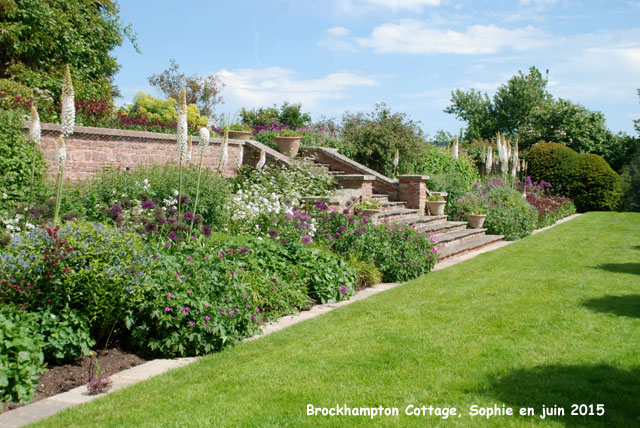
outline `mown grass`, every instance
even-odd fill
[[[585,427],[594,426],[636,427],[640,425],[640,215],[627,213],[589,213],[552,229],[442,271],[431,273],[397,288],[265,337],[205,358],[188,367],[168,373],[42,421],[38,427],[181,427],[204,426],[227,427],[260,427],[435,426],[450,427],[485,426]],[[321,408],[345,404],[351,407],[398,407],[401,416],[352,417],[306,416],[307,403]],[[542,419],[538,415],[543,405],[564,407],[568,415],[573,404],[604,404],[605,416],[567,416]],[[471,417],[468,412],[472,405],[491,407],[495,405],[514,408],[533,407],[537,416]],[[408,404],[458,408],[459,417],[405,416],[403,411]]]

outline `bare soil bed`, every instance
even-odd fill
[[[85,356],[77,359],[74,363],[58,366],[54,366],[41,375],[36,394],[31,403],[75,388],[87,384],[89,380],[96,377],[96,368],[90,356]],[[97,361],[100,368],[102,376],[110,376],[119,372],[138,365],[146,361],[133,354],[124,353],[115,348],[106,350],[97,351]],[[2,413],[25,405],[19,403],[2,403]]]

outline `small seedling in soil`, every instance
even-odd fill
[[[101,376],[101,369],[98,363],[95,352],[91,351],[92,362],[96,369],[96,378],[90,375],[90,379],[87,385],[87,390],[89,395],[95,395],[107,392],[111,388],[113,383],[111,379],[107,376]]]

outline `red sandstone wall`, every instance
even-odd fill
[[[170,162],[177,162],[177,152],[176,135],[114,129],[83,127],[77,126],[67,142],[67,159],[65,165],[65,179],[80,180],[88,177],[106,167],[112,167],[124,169],[143,164],[162,164]],[[57,172],[55,164],[56,141],[60,134],[60,125],[42,123],[42,145],[44,158],[50,163],[49,174],[53,178]],[[243,147],[243,142],[239,140],[229,140],[228,160],[223,171],[224,176],[234,176],[239,154]],[[222,139],[212,139],[205,151],[203,166],[212,169],[217,169]],[[191,163],[195,164],[199,162],[198,137],[194,137]]]

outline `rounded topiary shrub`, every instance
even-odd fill
[[[556,143],[537,143],[526,156],[527,168],[527,173],[533,181],[538,182],[544,181],[552,184],[566,190],[573,180],[573,172],[580,156],[576,151],[562,144]]]
[[[601,156],[593,154],[580,155],[573,172],[570,193],[570,197],[574,202],[578,211],[582,212],[589,211],[607,211],[617,209],[621,203],[622,195],[622,181],[620,177]]]

